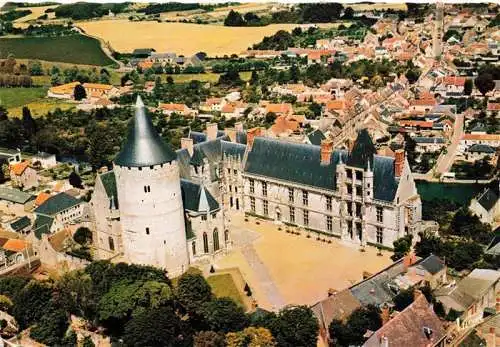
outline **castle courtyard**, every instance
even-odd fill
[[[258,220],[252,217],[246,223],[243,216],[231,216],[231,228],[233,247],[226,256],[216,261],[217,269],[238,268],[251,287],[253,295],[259,307],[270,310],[275,310],[290,304],[302,304],[311,305],[326,297],[329,290],[342,290],[363,279],[363,273],[376,273],[391,263],[390,256],[392,252],[382,251],[383,256],[377,255],[377,249],[370,247],[366,247],[365,252],[361,252],[358,246],[349,245],[335,238],[320,237],[332,241],[330,243],[317,240],[317,234],[313,233],[307,239],[307,232],[303,230],[298,230],[302,235],[287,233],[285,225],[278,225],[270,221]]]

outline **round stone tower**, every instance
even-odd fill
[[[122,230],[122,238],[124,257],[127,262],[148,265],[165,268],[171,277],[179,275],[187,269],[189,261],[187,247],[181,189],[180,175],[175,152],[165,144],[156,131],[150,119],[147,115],[142,100],[138,97],[135,109],[135,116],[127,138],[120,152],[114,161],[114,169],[116,180]]]

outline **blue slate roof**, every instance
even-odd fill
[[[438,137],[414,137],[413,139],[417,144],[420,143],[432,143],[441,144],[445,143],[445,142],[444,138]]]
[[[322,165],[320,157],[320,146],[287,142],[269,138],[261,137],[255,138],[254,143],[245,163],[245,172],[258,175],[329,190],[336,190],[336,166],[339,162],[340,154],[344,162],[348,159],[347,165],[356,167],[365,168],[369,161],[374,177],[374,199],[386,201],[393,201],[398,187],[398,182],[394,174],[394,158],[374,155],[374,148],[370,138],[360,133],[351,153],[344,151],[333,151],[329,165]]]
[[[181,182],[181,187],[184,209],[195,212],[211,212],[219,209],[220,205],[212,195],[205,187],[194,182],[182,179]]]
[[[488,188],[479,196],[477,200],[480,205],[488,211],[490,211],[497,202],[499,197],[498,194],[498,189],[495,190],[491,188]]]
[[[113,171],[109,171],[100,175],[100,178],[103,185],[108,198],[110,199],[113,198],[113,202],[115,207],[117,208],[119,207],[118,202],[118,195],[117,191],[115,175]],[[110,201],[110,206],[111,204],[111,199]]]
[[[49,198],[41,205],[34,210],[35,214],[40,214],[48,216],[54,216],[59,213],[65,210],[81,203],[81,200],[74,197],[66,193],[62,192]]]
[[[222,153],[227,155],[230,156],[240,157],[242,159],[246,150],[246,145],[235,143],[228,141],[221,141],[221,149]]]
[[[35,236],[39,239],[41,239],[43,233],[44,234],[48,234],[50,233],[50,229],[53,223],[54,219],[55,218],[43,215],[37,215],[33,228]]]
[[[192,139],[194,144],[205,142],[207,139],[206,134],[201,132],[199,132],[191,131],[189,134],[189,138],[191,138]]]
[[[339,151],[333,152],[329,165],[321,165],[320,151],[320,147],[312,145],[286,142],[269,138],[261,137],[257,137],[254,141],[252,149],[248,154],[245,166],[245,172],[287,181],[330,190],[334,190],[336,185],[336,166],[339,161]]]
[[[493,154],[496,152],[495,148],[494,148],[491,146],[483,144],[473,144],[473,145],[469,147],[468,151],[471,152],[484,153]]]
[[[18,231],[23,229],[26,228],[31,225],[31,220],[26,216],[24,216],[11,223],[10,226],[14,231]]]
[[[322,140],[326,139],[326,137],[321,130],[317,129],[311,132],[307,135],[309,140],[311,144],[319,146],[320,145]]]

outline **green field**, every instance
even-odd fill
[[[208,277],[207,280],[208,284],[211,286],[213,294],[217,297],[228,297],[232,299],[239,305],[245,308],[245,305],[241,296],[241,295],[236,286],[231,275],[232,274],[222,274],[218,275],[213,275]]]
[[[95,39],[80,35],[72,35],[74,36],[54,37],[35,37],[13,38],[4,38],[0,39],[0,58],[6,58],[9,54],[13,54],[15,58],[26,59],[37,59],[49,61],[63,62],[75,64],[82,64],[102,66],[113,65],[114,63],[102,50],[98,41]]]
[[[0,105],[1,105],[8,109],[22,106],[46,96],[47,90],[46,88],[23,88],[20,87],[16,88],[0,88]]]

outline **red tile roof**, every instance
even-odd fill
[[[490,102],[489,104],[488,102],[487,109],[489,111],[500,111],[500,103],[494,103]]]
[[[11,174],[18,176],[22,175],[25,170],[29,167],[29,163],[28,161],[24,161],[16,164],[12,164],[10,170]]]
[[[401,120],[400,122],[399,120],[399,125],[405,127],[413,127],[428,128],[432,128],[433,124],[433,122],[427,121],[407,120]]]
[[[403,346],[422,347],[433,346],[442,340],[446,335],[446,331],[441,321],[436,315],[423,294],[420,294],[411,305],[406,308],[389,321],[378,330],[367,340],[363,346],[368,347],[378,347],[382,345],[381,341],[387,341],[388,346]]]

